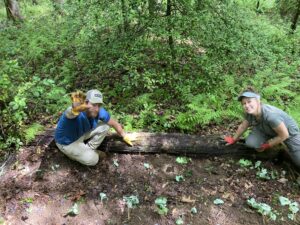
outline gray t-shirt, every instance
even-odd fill
[[[299,134],[299,128],[295,120],[282,110],[270,105],[264,104],[262,104],[262,113],[261,117],[259,121],[256,120],[255,116],[249,114],[245,114],[245,118],[249,123],[250,126],[254,126],[258,128],[260,130],[267,135],[272,137],[277,136],[276,132],[273,129],[277,127],[282,122],[284,123],[288,130],[290,137],[294,136],[298,134]]]

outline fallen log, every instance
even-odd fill
[[[124,143],[122,139],[115,133],[108,135],[98,149],[106,152],[119,153],[163,153],[181,155],[201,155],[218,156],[222,155],[243,156],[252,156],[264,158],[275,157],[278,153],[278,151],[269,151],[265,153],[258,153],[253,149],[247,147],[242,142],[234,144],[235,145],[226,146],[220,136],[216,135],[202,136],[185,134],[175,133],[157,133],[137,132],[135,133],[128,133],[128,135],[132,140],[133,146],[131,147]],[[47,140],[47,144],[54,146],[55,144],[53,139],[54,133],[54,129],[52,130],[47,130],[46,135],[40,135],[40,140]],[[44,141],[39,141],[41,145]],[[48,141],[52,138],[52,142]],[[38,141],[36,144],[39,145]]]
[[[203,136],[174,133],[153,133],[139,132],[137,133],[129,133],[128,135],[132,140],[133,145],[132,147],[125,144],[117,134],[108,135],[99,147],[99,150],[121,153],[163,153],[181,155],[204,155],[217,156],[221,155],[244,156],[258,156],[264,158],[274,157],[278,154],[278,150],[261,153],[256,152],[255,150],[246,146],[243,142],[239,142],[233,145],[226,146],[221,136],[215,135]]]

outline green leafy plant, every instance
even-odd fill
[[[144,163],[144,167],[147,169],[150,169],[150,164],[148,163]]]
[[[124,196],[123,199],[125,202],[128,208],[132,208],[138,205],[139,204],[139,200],[137,196],[133,195],[129,196]]]
[[[130,209],[135,207],[139,204],[139,200],[137,196],[133,195],[129,196],[124,196],[123,199],[125,202],[127,206],[128,210],[128,219],[130,219]]]
[[[245,159],[240,159],[239,162],[240,166],[244,167],[248,167],[252,166],[252,161]]]
[[[186,157],[177,157],[176,160],[177,163],[182,164],[187,164],[188,163],[190,159]]]
[[[175,179],[178,183],[179,182],[184,180],[184,177],[181,175],[176,175]]]
[[[282,196],[278,196],[280,197],[278,198],[281,206],[285,206],[288,205],[289,207],[289,212],[288,217],[290,220],[294,220],[295,218],[296,213],[299,211],[299,206],[297,202],[293,202],[287,198]]]
[[[270,180],[271,178],[268,173],[268,170],[264,168],[260,168],[262,169],[258,170],[256,174],[258,178],[266,180]]]
[[[197,212],[198,212],[196,207],[192,207],[194,208],[190,208],[192,209],[190,210],[192,214],[197,214]]]
[[[113,165],[116,167],[119,167],[118,159],[114,159],[113,161]]]
[[[100,194],[99,192],[99,196],[101,201],[102,202],[108,199],[106,194],[102,192]]]
[[[184,224],[183,218],[180,216],[176,221],[176,225],[180,225]]]
[[[168,213],[167,202],[167,198],[165,197],[158,197],[160,198],[156,198],[155,203],[157,207],[157,212],[161,215],[166,215]]]
[[[221,199],[217,199],[219,198],[216,199],[212,202],[216,205],[220,205],[224,204],[224,201]]]
[[[255,199],[253,198],[247,200],[247,204],[253,208],[258,210],[256,211],[265,216],[267,216],[271,219],[275,221],[277,218],[277,212],[272,210],[271,206],[267,205],[269,204],[261,203],[257,203]]]
[[[72,207],[68,210],[67,215],[69,215],[74,216],[79,214],[79,208],[77,203],[74,203]]]
[[[43,126],[40,124],[38,123],[34,123],[29,126],[30,127],[25,128],[23,132],[24,132],[25,143],[27,144],[33,140],[34,140],[35,136],[40,132],[43,130]]]

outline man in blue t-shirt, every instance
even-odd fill
[[[97,147],[101,144],[107,134],[110,127],[113,127],[128,145],[132,146],[132,143],[130,139],[126,134],[121,125],[115,120],[111,118],[109,113],[102,107],[103,101],[103,97],[100,91],[96,90],[91,90],[86,93],[86,95],[79,91],[72,93],[72,105],[63,114],[60,118],[55,133],[55,140],[56,144],[61,151],[70,158],[85,165],[92,166],[97,164],[99,157],[103,157],[105,153],[100,151],[96,151]]]

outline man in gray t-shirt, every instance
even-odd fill
[[[283,142],[287,145],[289,154],[296,165],[300,168],[300,133],[299,128],[295,120],[282,110],[270,105],[260,103],[260,97],[257,93],[248,90],[242,93],[238,98],[242,105],[244,109],[245,113],[245,119],[239,126],[236,133],[233,137],[229,136],[225,137],[225,141],[229,144],[234,144],[239,138],[249,127],[253,128],[251,133],[246,139],[246,145],[252,148],[254,148],[259,152],[265,151],[270,148]]]

